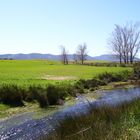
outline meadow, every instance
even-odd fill
[[[67,99],[75,98],[77,93],[85,94],[90,93],[98,89],[103,86],[107,86],[109,83],[116,82],[125,82],[132,78],[140,77],[140,70],[139,65],[134,66],[134,68],[128,67],[96,66],[72,64],[68,65],[64,65],[57,61],[37,60],[0,60],[0,118],[4,118],[11,116],[25,112],[39,110],[39,112],[41,108],[47,109],[51,106],[55,105],[59,105],[58,102],[60,99],[64,101]],[[125,103],[115,108],[106,106],[96,110],[91,110],[91,114],[85,116],[81,116],[74,118],[69,118],[64,121],[56,131],[50,138],[52,140],[66,139],[71,140],[92,140],[93,138],[98,140],[107,139],[136,139],[140,138],[139,129],[140,120],[139,117],[140,113],[139,109],[140,105],[140,100],[136,100],[129,104]]]
[[[37,60],[0,60],[0,84],[14,84],[21,85],[42,84],[54,83],[59,81],[59,82],[69,81],[73,82],[73,81],[81,79],[90,79],[101,74],[105,72],[110,72],[117,73],[126,70],[131,70],[131,68],[119,67],[98,67],[94,66],[78,65],[72,65],[74,64],[68,65],[63,65],[58,61]]]
[[[21,106],[25,106],[25,104],[37,102],[40,107],[47,107],[50,105],[57,105],[59,99],[64,100],[67,98],[75,97],[77,93],[85,93],[89,90],[92,91],[96,90],[99,86],[106,85],[111,82],[124,81],[129,77],[129,71],[131,74],[132,68],[128,67],[111,67],[80,65],[76,64],[64,65],[58,61],[36,60],[0,60],[0,112],[1,110],[0,116],[3,116],[5,108]]]

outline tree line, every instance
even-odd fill
[[[76,63],[80,62],[83,66],[84,62],[87,58],[87,46],[84,42],[84,44],[82,44],[78,46],[76,51],[73,55],[73,59],[75,62]],[[67,51],[65,46],[61,46],[61,60],[63,64],[68,64],[68,51]]]
[[[108,44],[111,49],[113,53],[119,60],[120,64],[125,63],[125,64],[129,64],[129,63],[133,64],[140,49],[140,35],[139,24],[135,23],[136,24],[128,23],[122,26],[118,25],[115,25],[115,27],[109,39]],[[73,56],[73,61],[74,59],[75,63],[79,63],[84,64],[84,62],[87,58],[87,46],[85,43],[78,46],[76,51]],[[68,64],[68,52],[64,46],[61,46],[61,60],[63,64]]]

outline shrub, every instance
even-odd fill
[[[83,94],[84,92],[84,84],[82,82],[86,81],[82,79],[78,81],[72,86],[71,87],[71,91],[70,95],[75,96],[76,96],[77,93]]]
[[[61,87],[61,85],[57,86],[59,85],[48,85],[47,90],[47,95],[48,101],[50,105],[54,105],[58,103],[59,98],[60,99],[64,100],[68,93],[66,88],[65,87]]]
[[[95,77],[95,78],[88,80],[83,80],[81,81],[83,85],[83,87],[88,89],[92,87],[93,88],[95,88],[102,85],[105,85],[105,83],[104,83],[99,79]]]
[[[130,78],[131,74],[131,72],[127,71],[122,71],[124,72],[116,73],[110,73],[106,72],[100,75],[99,76],[98,78],[103,82],[107,83],[105,84],[112,82],[125,81],[126,81]]]
[[[0,88],[0,102],[1,102],[5,104],[7,104],[13,106],[19,106],[23,105],[22,98],[22,89],[15,85],[2,85]]]
[[[39,102],[40,107],[44,107],[48,106],[48,104],[47,91],[46,87],[42,87],[38,85],[39,86],[30,86],[27,93],[26,101],[30,101],[28,102],[36,100]]]
[[[112,67],[117,67],[119,64],[116,62],[87,62],[89,63],[85,63],[85,65],[94,66],[99,66]]]
[[[106,66],[111,67],[117,67],[118,65],[118,63],[114,62],[110,62],[112,63],[106,63]]]
[[[39,103],[40,107],[43,107],[41,108],[46,107],[49,105],[49,104],[46,90],[42,90],[41,88],[40,92],[39,90],[37,96],[37,100]]]
[[[106,84],[115,80],[112,78],[114,78],[112,73],[104,72],[106,73],[100,74],[98,78],[106,83]]]
[[[134,66],[133,71],[133,75],[135,79],[140,79],[140,61],[139,63],[135,63]]]
[[[121,67],[126,67],[126,64],[125,63],[121,63],[120,66]]]
[[[107,85],[108,83],[113,82],[124,81],[128,80],[131,74],[131,72],[127,71],[122,71],[124,72],[116,73],[110,73],[106,72],[102,74],[101,74],[97,77],[91,78],[93,79],[83,80],[83,79],[78,81],[77,84],[78,85],[77,88],[78,90],[79,87],[82,88],[94,90],[94,89],[98,89],[99,86]]]
[[[37,99],[38,97],[39,91],[40,93],[41,88],[42,87],[38,86],[31,85],[30,87],[29,85],[27,92],[26,91],[25,101],[31,102]]]

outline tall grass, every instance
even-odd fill
[[[61,123],[59,128],[55,130],[57,131],[50,138],[50,140],[100,140],[119,140],[117,139],[126,140],[136,140],[140,139],[140,109],[139,111],[140,105],[140,99],[138,99],[130,103],[125,103],[119,106],[115,107],[106,106],[99,108],[101,109],[96,109],[91,107],[91,114],[79,117],[71,117],[67,118]]]

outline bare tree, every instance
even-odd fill
[[[78,59],[77,54],[73,54],[73,59],[76,64],[78,63]]]
[[[109,41],[109,47],[110,45],[117,58],[119,58],[120,63],[122,63],[122,59],[123,59],[122,55],[123,51],[122,53],[123,42],[122,35],[121,31],[122,33],[121,29],[122,30],[120,26],[116,25],[115,26],[114,32],[113,32]]]
[[[81,60],[81,64],[84,64],[85,59],[86,61],[87,55],[87,45],[84,43],[83,45],[79,45],[76,52],[77,58],[80,62]]]
[[[119,59],[120,61],[121,64],[122,62],[122,61],[126,64],[130,63],[134,63],[133,62],[140,48],[140,31],[138,29],[138,25],[136,24],[127,24],[123,26],[115,25],[115,28],[109,41],[109,45],[110,45],[113,51]]]
[[[130,34],[129,32],[130,36],[129,43],[130,59],[130,63],[132,64],[140,48],[140,32],[138,28],[139,27],[138,24],[132,25],[131,23],[130,28],[130,32],[129,30]]]
[[[63,46],[61,46],[61,60],[63,64],[68,64],[68,57],[66,48]]]

